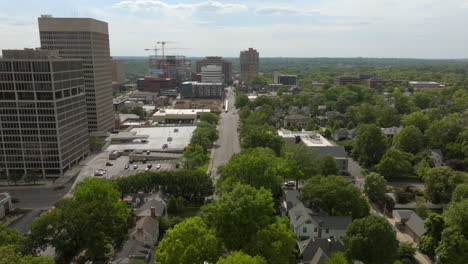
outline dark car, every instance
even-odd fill
[[[148,160],[147,159],[143,159],[142,163],[146,163]]]
[[[63,185],[60,185],[56,186],[52,189],[55,190],[60,190],[65,188],[65,186]]]
[[[12,203],[17,203],[21,201],[17,198],[13,198],[11,199]]]

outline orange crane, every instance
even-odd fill
[[[164,41],[158,41],[157,44],[161,44],[162,50],[162,58],[164,61],[165,57],[165,44],[170,43],[176,43],[178,42]]]

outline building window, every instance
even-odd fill
[[[307,227],[303,227],[303,233],[307,233]]]
[[[326,232],[328,235],[329,232],[329,228],[326,228]]]
[[[314,229],[315,234],[318,230],[318,228],[316,226]]]

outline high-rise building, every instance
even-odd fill
[[[204,83],[223,83],[224,81],[224,76],[222,72],[222,66],[220,65],[213,65],[209,64],[207,65],[202,67],[201,76],[201,81]]]
[[[112,81],[121,84],[125,82],[126,76],[125,68],[123,59],[112,59]]]
[[[110,130],[114,127],[114,116],[112,98],[112,83],[111,60],[109,46],[108,24],[104,22],[88,18],[56,18],[49,16],[42,16],[38,18],[41,44],[42,49],[58,49],[62,58],[78,58],[83,60],[88,123],[88,128],[90,132],[98,131],[103,132]]]
[[[258,51],[252,48],[249,48],[248,50],[240,52],[240,78],[242,82],[244,82],[249,83],[257,74],[258,76],[259,68],[259,55]]]
[[[222,67],[223,81],[221,81],[227,84],[231,84],[232,82],[232,63],[229,61],[225,60],[224,61],[222,57],[216,56],[207,56],[205,59],[196,61],[196,69],[197,73],[201,73],[202,71],[202,67],[210,65],[217,65]]]
[[[84,158],[89,153],[88,129],[82,59],[65,59],[60,57],[58,51],[29,49],[27,50],[3,50],[3,57],[0,61],[0,173],[4,177],[13,177],[18,178],[30,173],[38,173],[44,176],[60,176],[66,170]]]

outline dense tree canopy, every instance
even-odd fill
[[[275,151],[276,155],[280,155],[284,142],[283,138],[277,134],[277,132],[275,128],[265,124],[263,125],[257,125],[243,126],[242,132],[241,145],[242,148],[248,148],[267,147]]]
[[[208,112],[205,112],[200,114],[200,121],[205,122],[207,122],[211,124],[217,124],[219,120],[219,116],[217,114]]]
[[[466,184],[458,184],[455,189],[452,195],[451,200],[453,202],[460,202],[465,199],[468,199],[468,184],[464,183]]]
[[[34,248],[39,248],[43,249],[47,246],[54,246],[60,260],[68,261],[83,250],[87,259],[103,260],[108,252],[110,248],[119,248],[126,239],[129,214],[124,202],[119,199],[121,195],[110,181],[104,179],[92,178],[88,178],[78,184],[74,192],[74,198],[65,198],[57,201],[53,210],[45,213],[39,218],[33,221],[29,238]]]
[[[327,154],[323,156],[320,163],[320,168],[321,174],[325,176],[332,175],[337,175],[339,171],[339,166],[334,157],[330,154]]]
[[[413,112],[403,118],[402,123],[405,127],[411,126],[411,125],[415,126],[420,129],[421,132],[423,132],[428,128],[430,124],[430,120],[429,117],[421,112]]]
[[[373,124],[369,125],[363,125],[359,126],[357,134],[356,139],[354,150],[358,156],[360,160],[367,166],[371,166],[378,163],[384,152],[387,147],[384,136],[382,134],[380,128]]]
[[[249,255],[242,253],[242,251],[238,251],[231,254],[225,258],[221,258],[215,263],[218,264],[267,264],[267,263],[263,257],[257,256],[253,257]]]
[[[413,169],[410,162],[408,160],[407,156],[402,152],[396,149],[390,148],[385,153],[382,157],[380,161],[375,167],[378,172],[387,179],[397,178],[398,177],[402,177],[410,175]]]
[[[273,222],[274,204],[272,195],[268,190],[261,188],[258,190],[248,185],[237,184],[231,192],[223,193],[219,199],[214,201],[207,205],[202,207],[202,215],[209,226],[215,229],[218,235],[223,241],[226,247],[231,250],[238,250],[243,248],[252,238],[258,231],[266,227]]]
[[[167,231],[165,236],[156,249],[156,258],[158,263],[165,264],[183,264],[202,263],[205,261],[213,262],[217,260],[221,254],[221,244],[216,235],[214,230],[209,229],[200,217],[187,218],[184,222],[183,222],[174,226],[174,228]]]
[[[387,192],[387,182],[384,177],[378,174],[373,172],[366,175],[365,178],[364,188],[364,192],[370,200],[377,203],[381,203],[383,202],[385,197],[385,193]]]
[[[322,209],[332,215],[348,215],[354,218],[359,218],[367,216],[369,213],[369,206],[367,202],[361,194],[359,188],[349,182],[340,176],[328,176],[326,177],[318,177],[310,179],[304,186],[300,195],[300,198],[304,200],[308,200]]]
[[[361,261],[367,264],[380,264],[391,263],[395,260],[397,253],[398,243],[395,232],[385,218],[373,216],[370,216],[365,218],[354,220],[348,227],[344,239],[346,254],[349,259]]]
[[[248,94],[242,93],[238,93],[235,99],[235,107],[237,108],[241,108],[248,105],[249,103],[249,99],[247,95]]]
[[[445,166],[441,166],[430,169],[425,176],[424,179],[427,194],[433,203],[447,203],[450,201],[452,193],[457,185],[463,182],[463,179],[461,175],[450,168]]]
[[[399,133],[394,136],[394,145],[406,152],[409,152],[414,154],[420,151],[424,146],[424,138],[422,133],[418,127],[411,125],[402,129]]]

